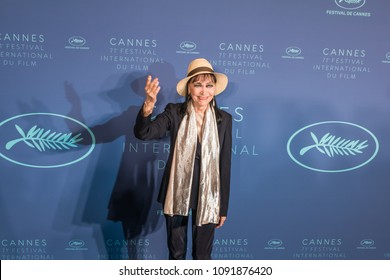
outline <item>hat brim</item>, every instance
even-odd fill
[[[177,83],[176,89],[179,95],[184,96],[186,96],[187,92],[186,88],[187,84],[188,81],[193,77],[202,74],[213,74],[216,78],[217,81],[216,86],[215,95],[217,95],[224,91],[226,89],[228,82],[228,77],[224,74],[215,72],[207,71],[200,71],[193,75],[187,77],[181,80]]]

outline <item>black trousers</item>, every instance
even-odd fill
[[[195,225],[196,215],[193,210],[192,214],[192,218],[185,216],[171,216],[165,215],[166,219],[167,236],[169,255],[169,260],[184,260],[187,252],[187,241],[188,223],[191,219],[192,229],[192,258],[195,260],[210,260],[212,251],[214,236],[216,225],[214,224],[207,224],[200,227]]]

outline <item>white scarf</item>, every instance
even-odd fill
[[[189,101],[188,112],[184,117],[179,128],[173,153],[173,158],[168,187],[164,205],[164,213],[168,215],[177,215],[188,216],[191,191],[197,142],[197,134],[196,114],[192,102]],[[216,119],[214,109],[208,105],[204,118],[202,130],[201,151],[198,204],[197,209],[196,225],[200,226],[204,224],[212,223],[217,224],[219,220],[220,198],[220,186],[219,155],[220,149]]]

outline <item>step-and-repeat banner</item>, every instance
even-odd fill
[[[143,142],[133,136],[135,117],[144,99],[143,90],[147,74],[159,77],[162,88],[155,113],[161,112],[167,103],[183,101],[175,91],[176,82],[185,75],[188,62],[199,57],[207,58],[217,71],[227,74],[230,82],[226,91],[217,98],[218,105],[233,116],[232,178],[229,214],[225,226],[218,230],[214,242],[213,259],[390,259],[390,128],[390,2],[385,0],[209,1],[80,0],[56,1],[1,0],[0,5],[0,224],[0,259],[167,259],[164,217],[156,197],[170,146],[168,139]]]

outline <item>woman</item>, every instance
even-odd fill
[[[145,87],[146,99],[138,115],[134,129],[135,137],[144,140],[148,140],[164,137],[169,130],[170,138],[170,152],[163,176],[158,199],[163,205],[166,221],[169,255],[169,259],[185,259],[187,244],[187,228],[189,216],[192,213],[192,259],[211,259],[211,255],[215,229],[221,227],[226,220],[228,208],[230,185],[231,153],[232,139],[232,116],[216,107],[215,96],[221,93],[226,88],[228,81],[226,75],[214,72],[210,63],[206,59],[200,58],[194,60],[189,64],[186,77],[178,82],[177,91],[180,95],[185,97],[185,103],[168,104],[164,112],[160,114],[152,121],[151,116],[160,88],[158,79],[148,76]]]

